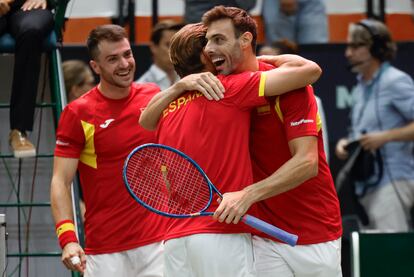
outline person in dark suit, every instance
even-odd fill
[[[27,136],[27,132],[32,130],[33,126],[35,105],[37,92],[43,41],[52,30],[54,25],[53,15],[47,8],[47,0],[0,0],[0,36],[9,32],[16,42],[15,49],[14,69],[10,105],[10,129],[9,142],[15,157],[20,158],[35,156],[36,150],[34,146],[29,140]]]

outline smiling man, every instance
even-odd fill
[[[159,89],[154,85],[141,85],[133,83],[135,68],[135,61],[124,28],[114,25],[102,25],[91,31],[87,43],[91,58],[90,66],[101,77],[98,85],[66,107],[61,116],[58,128],[54,162],[54,169],[51,187],[51,203],[60,245],[62,249],[62,261],[68,269],[85,272],[85,276],[120,276],[124,277],[135,276],[162,276],[163,268],[163,249],[161,241],[165,232],[165,223],[162,217],[150,212],[135,202],[124,187],[122,176],[123,162],[132,149],[138,145],[155,141],[154,133],[145,130],[138,125],[139,116],[149,100]],[[86,207],[85,224],[86,247],[84,251],[78,243],[74,230],[70,187],[77,169],[79,173]],[[80,263],[72,264],[71,258],[80,256]]]
[[[250,143],[250,151],[255,183],[239,191],[225,193],[214,217],[221,222],[238,223],[241,217],[253,204],[257,204],[258,217],[272,224],[299,236],[298,245],[293,247],[275,240],[261,233],[253,236],[255,264],[258,277],[288,276],[305,277],[337,277],[342,276],[340,264],[340,254],[342,227],[338,200],[324,151],[321,124],[312,87],[308,86],[279,96],[268,98],[268,103],[256,109],[251,113]],[[242,46],[238,41],[242,34],[249,31],[256,38],[256,29],[253,19],[243,10],[232,7],[217,6],[203,15],[203,22],[208,28],[206,36],[208,41],[204,51],[210,56],[219,72],[226,75],[247,71],[268,70],[269,66],[256,60],[254,39],[248,51],[242,51]],[[252,25],[244,23],[253,21]],[[286,85],[281,82],[280,86]]]

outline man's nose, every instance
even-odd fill
[[[211,54],[213,52],[213,48],[212,43],[211,43],[208,41],[205,47],[205,49],[204,49],[207,54]]]
[[[120,61],[120,66],[123,67],[127,67],[129,66],[129,62],[128,59],[127,59],[123,57],[122,57]]]

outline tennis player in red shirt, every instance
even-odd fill
[[[255,264],[259,276],[306,276],[323,277],[342,276],[340,263],[341,257],[341,239],[342,230],[339,204],[330,171],[324,155],[321,124],[312,87],[308,87],[269,99],[269,103],[256,109],[252,114],[252,124],[250,145],[255,183],[237,192],[225,194],[220,206],[216,211],[215,217],[221,222],[238,223],[241,217],[253,203],[258,203],[258,217],[299,236],[298,246],[292,247],[261,234],[254,236]],[[207,36],[208,41],[205,51],[215,63],[216,70],[222,74],[232,74],[248,70],[252,71],[269,69],[269,65],[254,62],[255,55],[253,51],[240,58],[236,50],[222,41],[232,41],[248,28],[243,22],[247,14],[242,10],[237,8],[218,6],[207,12],[203,17],[203,23],[208,27]]]
[[[182,94],[183,87],[192,77],[187,74],[210,69],[212,65],[203,54],[204,38],[206,29],[201,23],[186,26],[173,37],[170,48],[170,56],[177,72],[183,79],[169,89],[156,95],[150,102],[140,118],[140,122],[144,127],[152,129],[157,127],[158,116],[162,115],[157,130],[158,142],[179,149],[194,159],[203,169],[220,191],[236,191],[253,182],[248,145],[251,112],[253,108],[267,103],[265,96],[280,94],[313,82],[320,76],[320,68],[314,63],[297,56],[280,58],[279,68],[265,72],[245,72],[227,76],[221,75],[217,76],[225,89],[224,97],[219,102],[211,102],[198,91],[189,91]],[[242,224],[228,225],[222,224],[207,217],[202,218],[172,220],[166,236],[165,249],[165,276],[256,276],[253,264],[253,252],[250,234],[251,230]],[[243,55],[247,51],[251,51],[253,37],[251,33],[246,32],[239,37],[241,48],[238,54]],[[211,80],[212,73],[205,73],[206,81]],[[217,208],[219,203],[212,203],[212,209]],[[202,59],[207,65],[203,69]]]

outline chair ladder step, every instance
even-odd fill
[[[59,252],[38,252],[26,253],[22,252],[24,253],[11,253],[7,254],[7,257],[52,257],[61,256],[61,253]]]

